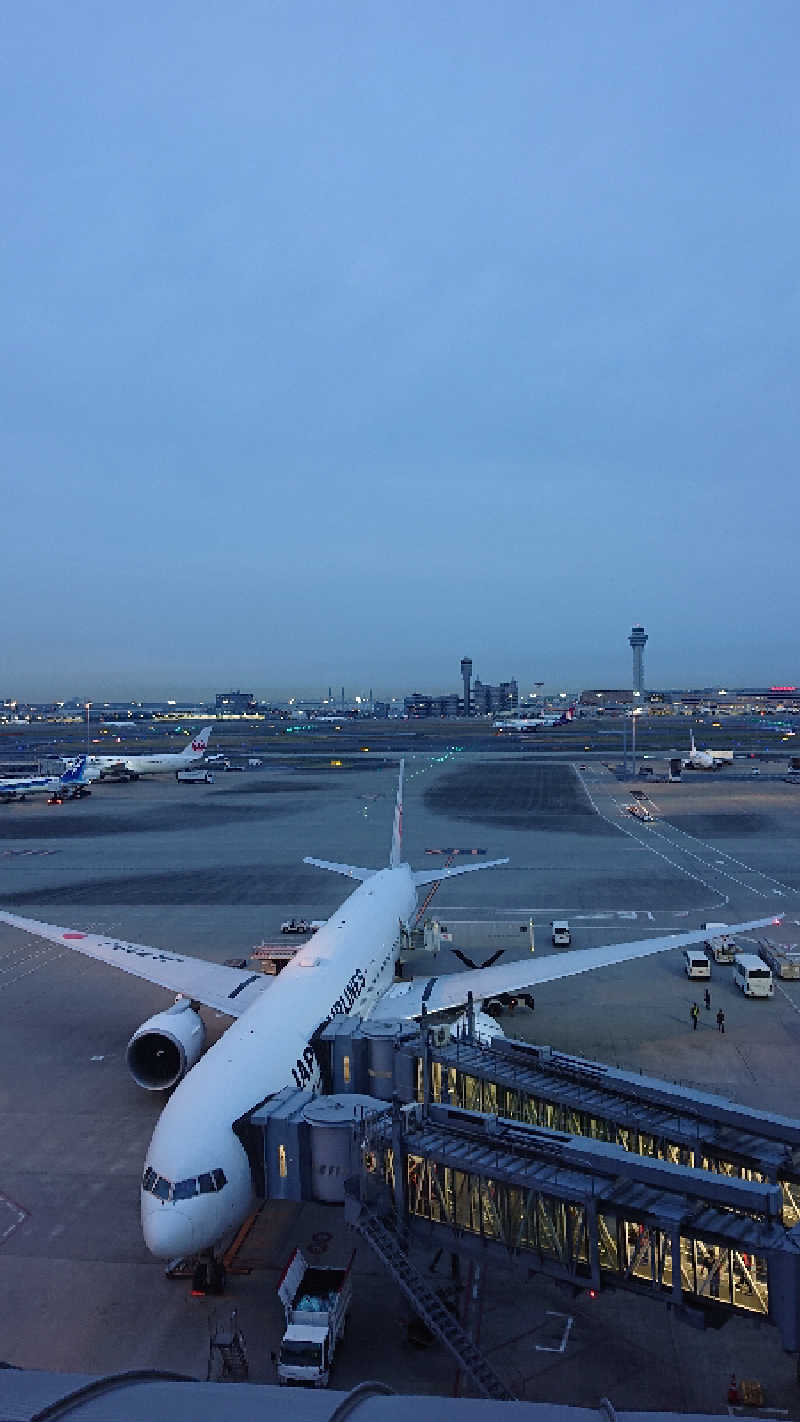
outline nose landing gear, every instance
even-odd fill
[[[192,1296],[199,1297],[210,1295],[220,1295],[225,1291],[226,1273],[223,1258],[215,1254],[214,1250],[206,1250],[199,1256],[195,1265],[192,1277]]]

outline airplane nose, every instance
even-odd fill
[[[190,1219],[172,1205],[167,1204],[142,1211],[142,1229],[146,1245],[152,1254],[158,1258],[171,1259],[182,1258],[196,1252],[194,1241],[194,1233]]]

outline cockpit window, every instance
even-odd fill
[[[149,1165],[145,1170],[142,1182],[142,1188],[162,1200],[187,1200],[199,1194],[214,1193],[223,1189],[227,1182],[224,1171],[220,1168],[202,1174],[198,1177],[187,1178],[174,1184],[158,1174]]]

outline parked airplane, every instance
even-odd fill
[[[203,1255],[212,1271],[215,1248],[242,1225],[256,1205],[256,1191],[243,1128],[252,1109],[287,1086],[318,1091],[321,1084],[317,1036],[334,1016],[351,1013],[370,1019],[418,1019],[423,1012],[460,1014],[472,993],[474,1005],[546,982],[703,941],[707,930],[511,962],[394,984],[393,979],[399,923],[408,923],[416,913],[418,888],[444,879],[505,864],[506,859],[415,872],[402,858],[402,766],[401,762],[389,866],[375,869],[311,858],[303,861],[348,876],[359,883],[341,907],[276,977],[65,928],[0,911],[0,921],[119,968],[180,995],[172,1005],[137,1028],[127,1047],[127,1065],[137,1083],[148,1090],[168,1089],[178,1084],[158,1119],[147,1154],[141,1188],[141,1220],[146,1245],[156,1257],[171,1260]],[[236,1020],[204,1056],[205,1029],[195,1004],[200,1003]],[[731,934],[767,926],[774,918],[729,926]]]
[[[683,760],[684,768],[718,771],[732,760],[730,753],[726,755],[718,754],[711,750],[697,748],[694,740],[693,729],[690,733],[690,749],[689,756]]]
[[[182,752],[154,754],[106,755],[89,755],[88,768],[90,778],[102,778],[106,776],[126,776],[133,780],[143,774],[176,772],[201,759],[205,753],[213,727],[208,725],[194,737],[191,742]]]
[[[528,731],[534,731],[572,722],[574,718],[575,706],[571,705],[563,712],[559,714],[541,714],[534,717],[524,718],[497,719],[493,724],[495,729],[501,730]]]
[[[65,799],[79,798],[92,793],[88,788],[89,776],[86,766],[86,756],[81,756],[71,763],[66,771],[58,776],[20,777],[0,779],[0,802],[9,803],[16,801],[23,801],[32,795],[48,794],[53,803],[61,803]]]

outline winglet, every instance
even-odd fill
[[[392,840],[389,864],[389,868],[397,868],[402,862],[402,836],[404,759],[401,759],[400,764],[397,794],[395,807]]]

